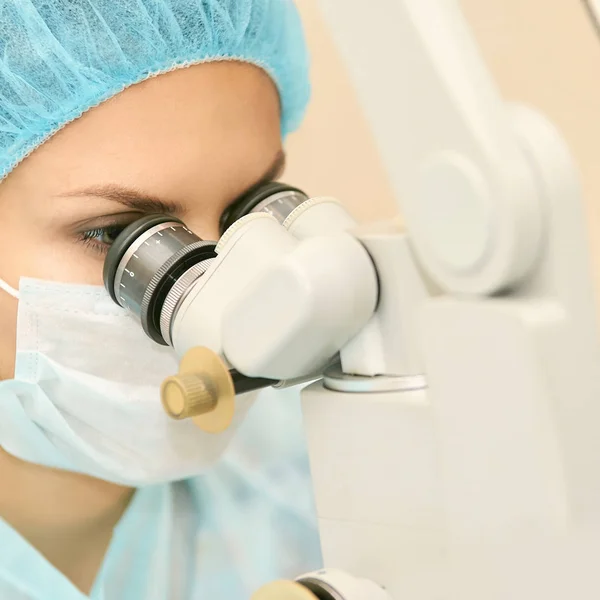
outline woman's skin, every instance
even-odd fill
[[[123,227],[145,213],[120,203],[148,196],[163,202],[168,213],[183,219],[188,227],[204,239],[217,239],[219,217],[226,207],[261,179],[277,179],[283,168],[278,94],[270,78],[257,67],[240,63],[225,62],[200,65],[156,77],[131,88],[70,124],[29,156],[0,186],[0,277],[17,289],[21,276],[65,282],[101,285],[103,262],[108,245]],[[22,462],[0,450],[0,515],[85,593],[89,593],[108,546],[114,528],[133,494],[133,490],[85,476],[50,469]],[[10,379],[14,372],[17,301],[0,290],[0,379]],[[157,207],[147,206],[149,212],[157,212]]]

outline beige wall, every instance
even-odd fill
[[[398,212],[384,171],[380,164],[374,142],[356,100],[342,63],[338,56],[318,13],[316,0],[296,0],[303,17],[312,55],[313,98],[305,123],[299,132],[290,136],[287,146],[288,154],[288,168],[284,177],[285,182],[303,187],[311,196],[333,195],[343,201],[358,219],[363,220],[391,216]]]
[[[461,4],[481,47],[485,59],[492,70],[505,97],[510,100],[522,102],[538,107],[555,122],[569,143],[580,167],[596,256],[600,256],[600,40],[581,0],[462,0]],[[313,56],[314,97],[305,126],[289,140],[290,166],[286,175],[287,181],[303,185],[311,195],[334,195],[342,199],[360,220],[389,216],[396,212],[394,200],[370,133],[362,116],[341,63],[316,10],[317,0],[297,0],[304,18]]]

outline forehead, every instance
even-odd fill
[[[199,65],[165,74],[132,87],[92,110],[65,128],[33,153],[13,174],[29,186],[44,186],[45,193],[52,194],[91,184],[115,183],[160,194],[187,197],[218,190],[222,196],[235,196],[249,180],[262,172],[281,146],[279,100],[276,88],[266,73],[254,66],[239,63],[224,62]]]

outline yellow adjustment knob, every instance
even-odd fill
[[[216,406],[218,398],[216,389],[208,377],[203,374],[190,373],[169,377],[162,384],[162,398],[165,410],[173,419],[184,419],[204,414],[213,410]]]
[[[251,600],[317,600],[317,597],[306,588],[296,582],[290,581],[275,581],[264,586],[251,597]]]
[[[219,433],[225,431],[232,422],[235,412],[235,388],[228,367],[218,354],[204,347],[194,347],[185,354],[181,361],[178,375],[164,379],[161,389],[161,395],[163,406],[168,415],[175,419],[191,418],[196,426],[208,433]]]

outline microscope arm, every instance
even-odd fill
[[[515,132],[511,117],[484,66],[455,0],[379,0],[368,4],[338,0],[318,0],[340,51],[375,136],[419,258],[429,273],[447,290],[466,293],[490,293],[510,286],[528,274],[539,255],[543,232],[539,191],[531,167]]]

